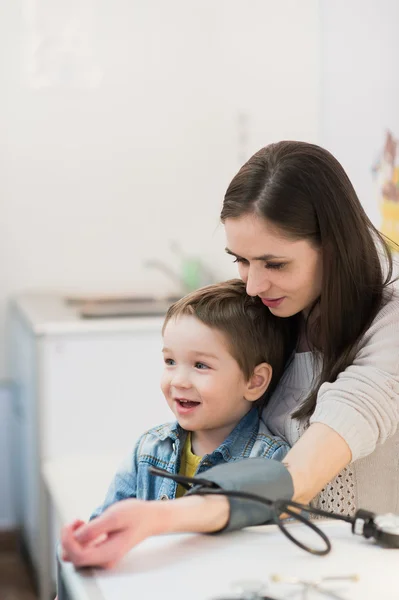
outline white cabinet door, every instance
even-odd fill
[[[38,434],[37,377],[37,340],[32,334],[23,321],[13,314],[11,324],[11,371],[14,384],[13,395],[12,446],[12,467],[13,475],[12,480],[15,514],[17,522],[21,527],[33,562],[35,566],[37,558],[36,551],[40,535],[38,519],[40,496],[39,488],[40,482],[38,477],[40,466],[40,440]]]
[[[73,454],[104,454],[129,453],[139,436],[147,429],[163,422],[174,419],[160,390],[160,380],[163,364],[161,351],[162,340],[160,331],[138,331],[133,333],[53,337],[41,341],[40,406],[42,441],[42,460]]]
[[[15,503],[13,498],[12,481],[15,477],[16,473],[13,471],[11,461],[12,456],[11,449],[11,438],[13,423],[13,417],[11,401],[11,393],[8,386],[0,384],[0,531],[14,528],[16,523],[15,508]]]

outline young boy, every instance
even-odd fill
[[[111,505],[123,499],[164,500],[180,497],[186,491],[172,480],[151,475],[147,468],[152,465],[188,476],[201,473],[211,466],[248,457],[263,457],[282,460],[290,448],[280,439],[271,436],[260,418],[261,410],[282,373],[290,351],[290,325],[266,310],[260,299],[247,296],[243,281],[237,279],[205,287],[191,293],[171,306],[166,316],[163,328],[163,355],[165,363],[161,386],[165,398],[176,417],[176,422],[164,424],[149,430],[141,436],[127,462],[114,477],[103,504],[93,513],[92,518],[98,516]]]

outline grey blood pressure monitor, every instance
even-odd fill
[[[286,500],[272,500],[255,494],[233,490],[222,489],[214,482],[206,479],[197,477],[193,478],[171,473],[157,467],[149,467],[149,471],[154,475],[174,480],[188,490],[194,488],[191,493],[201,495],[221,495],[261,503],[269,508],[269,515],[268,520],[273,521],[280,529],[285,536],[302,549],[312,554],[321,556],[329,553],[331,549],[331,543],[328,537],[309,517],[315,515],[350,523],[353,534],[362,536],[367,539],[372,539],[379,545],[386,548],[399,548],[399,515],[391,513],[380,515],[361,509],[357,510],[354,516],[332,513],[292,501]],[[325,544],[321,549],[308,546],[294,536],[294,529],[290,529],[285,519],[280,518],[283,514],[287,515],[309,527]]]

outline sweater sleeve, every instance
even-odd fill
[[[350,447],[353,461],[371,454],[378,444],[382,444],[397,431],[399,420],[399,298],[396,293],[382,308],[363,339],[354,362],[338,376],[335,382],[323,384],[320,388],[315,411],[309,423],[324,423],[340,434]]]

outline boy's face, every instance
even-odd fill
[[[224,335],[220,332],[205,325],[194,316],[182,315],[169,321],[165,328],[163,342],[164,370],[161,382],[161,388],[170,407],[182,428],[195,432],[206,431],[209,437],[214,439],[217,445],[223,441],[241,419],[251,408],[252,402],[244,398],[246,383],[244,376],[237,363],[228,350]]]

